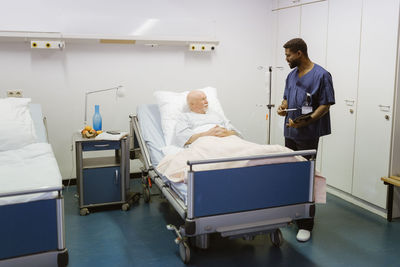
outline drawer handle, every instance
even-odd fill
[[[118,184],[118,170],[115,170],[115,182],[113,183]]]
[[[103,145],[98,144],[93,146],[96,147],[107,147],[111,145],[109,144],[101,144]]]

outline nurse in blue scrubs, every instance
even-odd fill
[[[329,107],[335,103],[334,92],[331,74],[320,66],[312,62],[308,56],[306,43],[300,38],[295,38],[284,44],[286,60],[292,70],[287,77],[285,89],[282,103],[278,108],[277,113],[285,118],[284,134],[285,138],[285,146],[294,150],[318,149],[318,143],[320,137],[331,133]],[[297,240],[304,242],[309,240],[314,223],[314,218],[297,220],[298,229]]]

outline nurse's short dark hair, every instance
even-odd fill
[[[294,52],[300,51],[308,58],[307,45],[303,39],[299,38],[295,38],[286,42],[283,46],[285,49],[289,49],[290,51],[296,53]]]

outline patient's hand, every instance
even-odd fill
[[[185,144],[185,146],[191,144],[200,137],[205,136],[209,136],[224,137],[237,134],[236,133],[236,132],[232,130],[228,130],[225,128],[221,127],[217,125],[217,126],[214,127],[205,132],[200,133],[192,135],[189,139]]]
[[[221,127],[217,125],[206,132],[207,134],[205,135],[220,137],[224,137],[229,136],[235,134],[234,131],[227,130],[226,128],[222,127]]]

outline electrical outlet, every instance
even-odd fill
[[[23,91],[21,90],[7,90],[7,97],[23,97]]]
[[[192,51],[202,52],[211,51],[215,50],[215,45],[211,44],[202,44],[196,43],[194,44],[190,44],[189,46],[189,50]]]
[[[22,90],[18,90],[14,91],[15,93],[15,97],[21,97],[22,98],[23,97],[23,93]]]
[[[35,48],[50,49],[63,49],[65,46],[65,42],[63,41],[50,41],[34,40],[36,41],[31,41],[31,48],[37,49]]]

